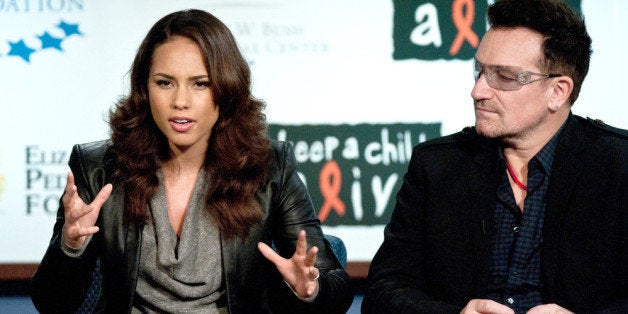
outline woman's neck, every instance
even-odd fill
[[[189,173],[198,173],[202,167],[205,161],[206,150],[200,151],[195,151],[191,149],[183,149],[176,147],[170,147],[170,158],[164,162],[162,167],[164,171],[171,173],[180,173],[184,174]]]

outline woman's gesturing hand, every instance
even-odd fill
[[[262,242],[258,243],[258,247],[262,254],[276,266],[285,281],[289,284],[299,297],[304,298],[309,298],[318,293],[318,282],[319,270],[314,265],[316,258],[318,248],[314,246],[308,251],[305,231],[301,230],[299,234],[295,252],[290,259],[285,259],[278,254],[270,247]]]
[[[106,184],[99,192],[92,202],[88,205],[79,197],[72,172],[68,172],[67,181],[62,201],[64,209],[64,213],[65,223],[63,229],[63,237],[66,244],[73,248],[80,248],[86,240],[86,237],[99,231],[99,229],[95,224],[99,214],[101,207],[111,194],[112,188],[112,184]]]

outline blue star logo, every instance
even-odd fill
[[[67,23],[62,20],[56,26],[64,32],[65,36],[57,37],[53,36],[50,32],[44,31],[42,35],[34,35],[41,41],[41,48],[38,49],[30,47],[25,43],[23,38],[15,42],[8,41],[10,48],[10,52],[3,54],[0,53],[0,57],[5,56],[16,56],[20,57],[28,63],[30,63],[30,57],[33,53],[47,49],[52,48],[57,50],[63,52],[61,45],[65,39],[73,35],[77,35],[81,36],[83,35],[79,29],[79,23],[73,24]],[[0,4],[3,2],[0,0]]]
[[[10,50],[8,54],[10,56],[18,56],[25,60],[28,63],[30,63],[30,56],[33,52],[37,51],[36,50],[29,47],[24,43],[23,39],[21,39],[17,42],[9,42],[10,46]]]
[[[82,35],[78,28],[80,26],[77,24],[70,24],[63,21],[61,21],[57,26],[63,30],[66,35],[66,37],[68,37],[72,35]]]
[[[37,36],[40,40],[42,42],[42,46],[41,49],[54,48],[60,51],[63,51],[61,47],[61,42],[62,44],[63,39],[58,38],[54,37],[51,35],[46,31],[43,35],[39,36]]]

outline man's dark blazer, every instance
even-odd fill
[[[471,299],[482,298],[486,295],[493,229],[493,214],[497,203],[498,143],[478,135],[472,127],[456,134],[420,144],[415,148],[389,224],[384,228],[385,240],[370,265],[368,288],[362,306],[363,313],[458,313]],[[544,303],[555,303],[575,312],[604,311],[628,313],[628,245],[627,172],[628,139],[626,131],[605,126],[599,121],[591,121],[570,114],[556,148],[549,184],[541,253],[541,273],[544,286]]]
[[[304,313],[344,313],[354,299],[348,275],[343,269],[323,235],[306,188],[296,173],[296,164],[291,146],[274,140],[268,182],[258,190],[256,197],[264,214],[263,221],[251,229],[247,238],[226,239],[221,236],[222,264],[229,313],[262,313],[271,312]],[[131,309],[137,281],[141,238],[141,224],[131,223],[124,219],[124,192],[120,185],[113,181],[114,190],[101,209],[97,224],[101,230],[94,235],[85,252],[80,258],[69,257],[60,249],[60,240],[64,219],[63,205],[59,210],[50,245],[32,281],[32,299],[37,309],[44,313],[73,313],[81,304],[89,287],[97,258],[100,258],[102,277],[102,296],[100,300],[100,309],[108,313],[128,313]],[[287,286],[273,264],[263,257],[257,247],[257,242],[274,243],[282,256],[289,258],[294,252],[298,234],[301,229],[306,230],[308,245],[316,245],[319,249],[315,265],[320,269],[320,291],[312,304],[299,300]],[[108,146],[107,141],[75,146],[69,162],[79,194],[88,204],[109,180],[115,166],[107,154]]]

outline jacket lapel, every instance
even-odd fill
[[[496,172],[497,146],[491,141],[481,139],[476,142],[474,158],[468,177],[471,215],[474,226],[473,236],[475,248],[476,281],[476,294],[480,296],[484,295],[488,282],[488,276],[489,264],[491,253],[491,239],[494,232],[493,227],[493,215],[496,204]]]
[[[240,313],[237,297],[238,293],[237,288],[238,284],[233,281],[238,279],[236,274],[237,270],[237,250],[238,252],[237,244],[239,241],[237,237],[226,239],[221,233],[220,237],[221,243],[222,259],[222,263],[227,300],[228,308],[229,313]]]
[[[559,252],[559,242],[563,218],[569,209],[565,207],[571,197],[574,188],[577,184],[578,177],[582,170],[582,165],[578,160],[581,152],[585,147],[583,143],[585,142],[582,127],[574,116],[570,114],[557,145],[553,162],[547,196],[547,200],[543,230],[542,265],[542,271],[549,291],[556,291],[550,287],[555,285],[556,280],[555,275],[557,272]]]

